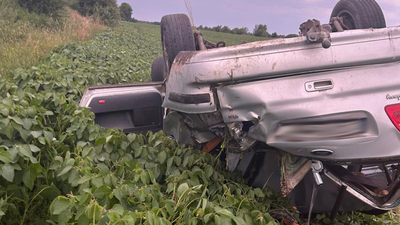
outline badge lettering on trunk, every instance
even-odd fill
[[[398,95],[393,95],[387,94],[386,97],[387,100],[390,100],[395,99],[400,100],[400,94]]]

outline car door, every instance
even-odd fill
[[[145,83],[127,84],[115,85],[93,86],[87,88],[80,102],[79,106],[88,108],[96,115],[95,120],[97,124],[106,128],[122,128],[125,133],[139,132],[144,133],[148,131],[156,132],[163,129],[163,123],[164,111],[162,107],[161,107],[164,94],[162,82],[155,82],[151,83]]]

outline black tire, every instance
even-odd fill
[[[164,67],[165,69],[164,58],[162,57],[158,57],[153,61],[151,69],[151,78],[153,82],[159,81],[163,81],[165,77],[164,74]]]
[[[332,12],[331,17],[344,17],[344,24],[350,29],[357,29],[378,28],[382,28],[386,27],[386,24],[383,12],[378,4],[375,0],[340,0],[334,8]]]
[[[164,16],[161,21],[161,34],[163,54],[166,67],[166,71],[169,72],[173,61],[180,51],[196,51],[193,32],[189,17],[184,14],[173,14]]]

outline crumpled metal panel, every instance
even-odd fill
[[[163,122],[164,122],[164,131],[169,135],[170,135],[180,143],[188,145],[194,145],[195,143],[192,138],[191,133],[187,126],[184,124],[183,120],[180,115],[176,112],[170,112],[166,117]]]
[[[195,145],[205,143],[213,139],[217,136],[211,132],[198,115],[189,115],[181,114],[177,112],[169,112],[164,121],[164,131],[168,134],[172,136],[179,142],[183,144],[191,145]]]
[[[374,65],[313,74],[237,84],[218,87],[217,91],[224,122],[229,123],[250,121],[254,123],[248,133],[249,137],[288,152],[294,155],[327,160],[342,161],[365,160],[378,158],[383,159],[392,159],[400,157],[400,134],[387,116],[384,109],[388,105],[400,103],[398,99],[386,97],[400,94],[400,77],[396,74],[400,69],[400,63],[387,64]],[[311,92],[307,91],[307,82],[321,80],[331,80],[333,85],[330,89]],[[333,152],[333,155],[315,155],[310,152],[314,150],[318,152]]]
[[[252,80],[260,80],[294,75],[309,74],[313,72],[340,69],[346,67],[400,61],[400,27],[392,27],[390,28],[376,29],[354,30],[331,34],[332,46],[328,49],[323,49],[319,43],[311,44],[307,42],[305,37],[301,37],[285,39],[275,39],[222,48],[193,52],[182,52],[176,57],[166,82],[166,96],[163,106],[168,108],[187,113],[204,113],[215,112],[217,108],[213,93],[213,87],[219,84],[224,85]],[[171,101],[168,96],[172,92],[182,94],[210,94],[211,99],[210,103],[192,104],[187,104]]]

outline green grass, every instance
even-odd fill
[[[199,30],[203,35],[204,39],[213,43],[216,43],[220,41],[224,41],[225,42],[227,46],[231,46],[240,44],[243,42],[252,42],[266,40],[270,39],[270,38],[251,36],[253,35],[239,35],[219,32],[203,30]],[[152,34],[158,37],[159,43],[156,45],[161,46],[160,31],[160,27],[159,25],[155,25],[144,23],[133,23],[135,24],[130,24],[131,26],[139,28],[144,28],[147,30],[152,32]]]
[[[0,75],[8,75],[17,68],[36,64],[39,60],[53,48],[57,46],[72,42],[81,41],[91,37],[94,34],[104,29],[105,27],[88,19],[81,16],[76,12],[66,9],[62,20],[57,21],[43,15],[38,15],[31,13],[19,6],[16,0],[0,0]]]
[[[227,46],[237,45],[242,43],[243,41],[246,42],[253,42],[258,41],[267,40],[270,38],[258,37],[250,35],[240,35],[217,32],[212,31],[200,30],[203,35],[204,39],[213,43],[217,43],[219,41],[223,41],[225,42]]]

